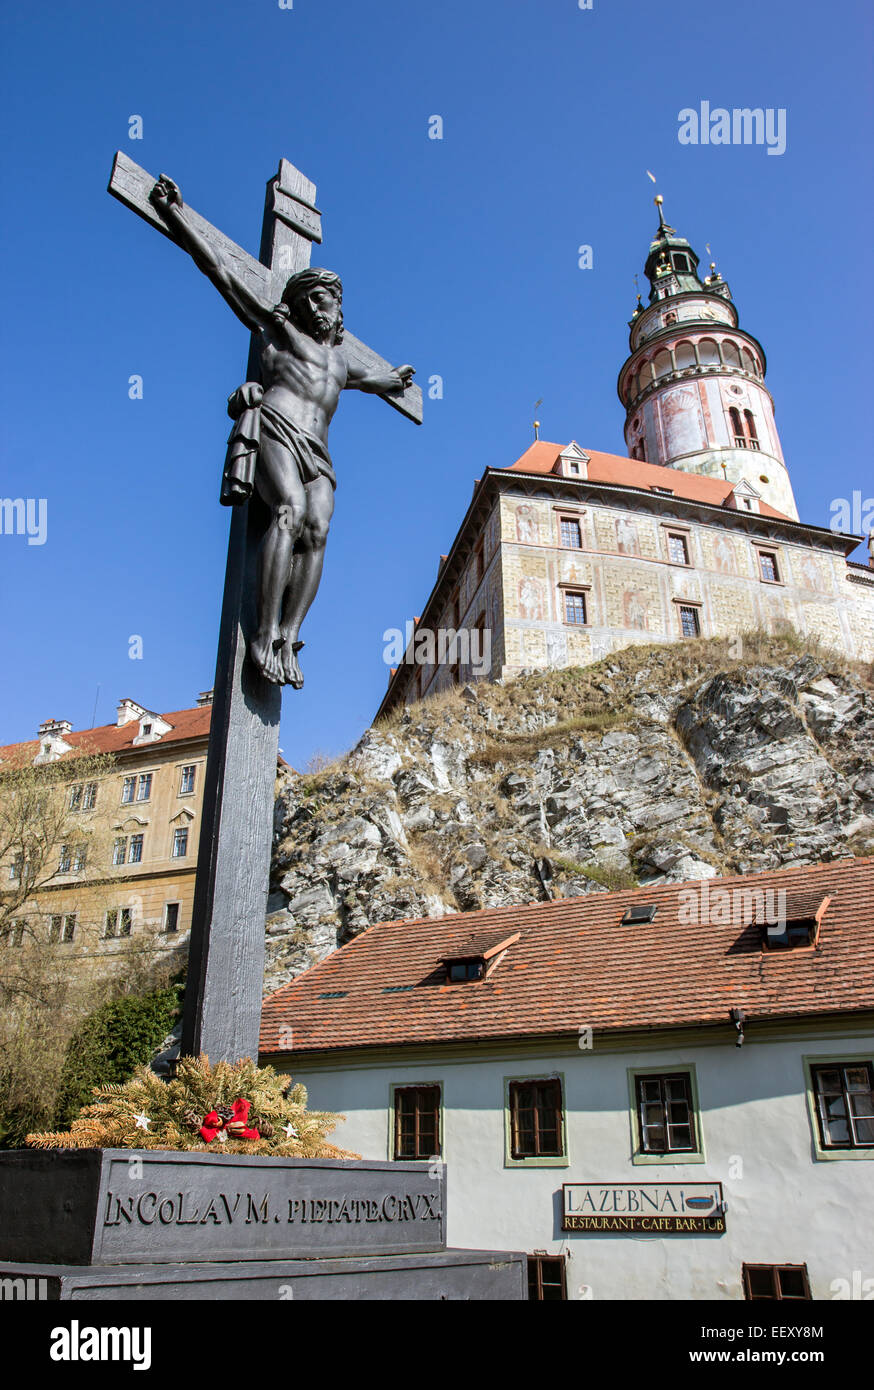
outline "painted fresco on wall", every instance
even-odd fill
[[[823,578],[816,562],[812,556],[806,555],[799,562],[793,557],[795,563],[799,565],[802,581],[807,588],[818,590],[823,587]]]
[[[622,554],[636,555],[640,554],[638,535],[636,524],[624,517],[618,517],[616,521],[617,548]]]
[[[679,387],[667,393],[661,402],[662,422],[669,457],[702,449],[707,445],[703,424],[700,400],[697,391],[686,387]]]
[[[533,508],[527,504],[523,504],[516,510],[516,533],[518,541],[525,544],[540,544],[540,537],[538,520]]]
[[[626,590],[623,599],[623,604],[625,619],[625,626],[632,629],[647,630],[647,595],[639,589]]]
[[[544,633],[536,629],[525,629],[522,634],[523,663],[530,666],[546,664],[546,646]]]
[[[528,575],[518,581],[518,603],[520,617],[526,620],[535,621],[542,621],[544,617],[543,587],[539,581]]]
[[[736,572],[735,558],[732,547],[725,536],[719,535],[714,544],[713,550],[715,567],[722,573],[731,574]]]
[[[547,655],[548,665],[561,667],[566,664],[568,655],[567,644],[567,635],[563,632],[550,631],[546,633]]]

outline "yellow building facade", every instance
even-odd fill
[[[120,972],[134,964],[133,957],[184,956],[190,930],[211,713],[211,692],[205,692],[192,708],[161,714],[126,698],[119,703],[115,724],[75,732],[68,721],[52,719],[41,723],[35,740],[0,748],[0,799],[5,768],[70,764],[72,779],[62,779],[57,795],[64,800],[50,818],[57,842],[49,846],[38,870],[34,868],[35,888],[5,920],[5,950],[49,944],[58,962],[89,976]],[[22,874],[29,874],[23,850],[7,832],[5,860],[0,865],[0,893],[9,901],[22,898]],[[79,781],[77,761],[85,771]]]

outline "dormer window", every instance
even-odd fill
[[[587,468],[590,458],[573,439],[561,452],[555,470],[562,475],[583,479],[587,477]]]
[[[485,962],[482,956],[468,959],[456,960],[447,962],[447,979],[453,982],[481,979],[485,973]]]
[[[485,979],[492,973],[509,947],[519,940],[520,933],[516,932],[509,935],[505,932],[499,935],[469,937],[460,944],[459,948],[441,959],[441,963],[445,968],[447,982],[460,983]]]
[[[143,723],[141,726],[141,735],[145,737],[151,734],[152,730],[152,723]]]
[[[777,910],[766,913],[769,920],[763,920],[764,914],[759,915],[763,948],[768,951],[789,950],[815,946],[818,942],[821,924],[832,897],[822,897],[819,893],[796,893],[783,896],[781,902],[778,894]]]
[[[768,950],[783,950],[814,945],[817,933],[817,924],[814,918],[800,918],[769,927],[765,933],[765,945]]]

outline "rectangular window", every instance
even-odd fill
[[[77,914],[53,915],[50,922],[50,943],[69,943],[73,941],[77,922]]]
[[[485,568],[484,551],[484,537],[481,536],[474,546],[474,578],[475,584],[479,583],[483,577]]]
[[[560,518],[560,528],[561,546],[567,548],[582,549],[582,542],[580,522],[574,518]]]
[[[516,1159],[546,1156],[563,1157],[562,1108],[561,1082],[556,1078],[538,1081],[510,1081],[509,1094],[511,1137],[511,1158]]]
[[[585,625],[587,621],[586,606],[586,598],[584,592],[569,590],[564,590],[564,614],[566,623],[574,625]]]
[[[179,795],[189,794],[193,792],[195,788],[196,765],[188,765],[181,768],[180,789]]]
[[[695,1122],[690,1079],[688,1072],[665,1075],[640,1075],[635,1078],[641,1152],[648,1153],[694,1152],[696,1148]]]
[[[58,868],[58,872],[65,874],[71,872],[72,862],[72,857],[71,850],[69,845],[62,845],[60,851]]]
[[[528,1260],[528,1296],[530,1301],[563,1301],[567,1299],[566,1285],[565,1260],[563,1256],[529,1255]]]
[[[13,922],[11,940],[13,947],[22,947],[25,933],[25,923],[22,921]]]
[[[81,872],[85,870],[87,859],[87,847],[84,845],[78,845],[74,851],[73,864],[73,872]]]
[[[811,1300],[811,1295],[806,1264],[798,1265],[772,1265],[744,1264],[742,1272],[745,1299],[749,1301],[772,1300]]]
[[[24,864],[24,859],[22,855],[17,855],[10,866],[9,871],[9,880],[15,882],[20,881],[23,872]]]
[[[776,557],[774,554],[766,552],[759,552],[759,559],[760,575],[762,580],[768,582],[779,582],[779,575]]]
[[[123,805],[133,802],[135,793],[136,778],[133,776],[126,776],[123,781],[121,801]]]
[[[698,610],[695,606],[680,605],[680,619],[682,636],[688,638],[694,638],[700,636],[700,623]]]
[[[113,866],[117,866],[124,865],[126,856],[127,837],[116,837],[113,846],[112,862]]]
[[[152,773],[148,773],[139,775],[137,783],[136,800],[139,802],[147,800],[150,798],[153,775]]]
[[[685,565],[689,565],[688,549],[686,540],[683,535],[671,533],[668,537],[668,547],[670,560],[674,563]]]
[[[165,904],[164,930],[168,933],[174,933],[178,931],[179,915],[180,904],[177,902],[170,902]]]
[[[85,785],[83,789],[82,806],[82,810],[91,810],[96,806],[97,798],[97,782],[92,782]]]
[[[184,828],[178,828],[174,830],[172,853],[172,857],[186,857],[188,848],[188,827]]]
[[[440,1085],[428,1085],[394,1088],[394,1160],[428,1159],[440,1154],[439,1120],[440,1112]]]
[[[77,811],[80,809],[83,789],[81,784],[75,784],[70,787],[69,795],[68,808],[71,811]]]
[[[141,833],[132,835],[130,838],[127,862],[131,864],[142,862],[144,835]]]
[[[838,1063],[834,1065],[819,1065],[811,1068],[822,1148],[845,1149],[874,1147],[874,1069],[870,1063]]]
[[[133,909],[129,907],[123,907],[118,909],[108,910],[105,915],[105,927],[104,936],[108,938],[125,937],[131,935]]]

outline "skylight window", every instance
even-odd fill
[[[347,996],[349,992],[344,990],[342,991],[337,991],[321,993],[317,998],[325,1000],[341,998]]]
[[[621,920],[621,925],[651,923],[657,914],[657,905],[651,904],[637,904],[627,909]]]
[[[415,987],[411,984],[404,985],[400,985],[384,987],[381,993],[391,994],[409,991]]]

